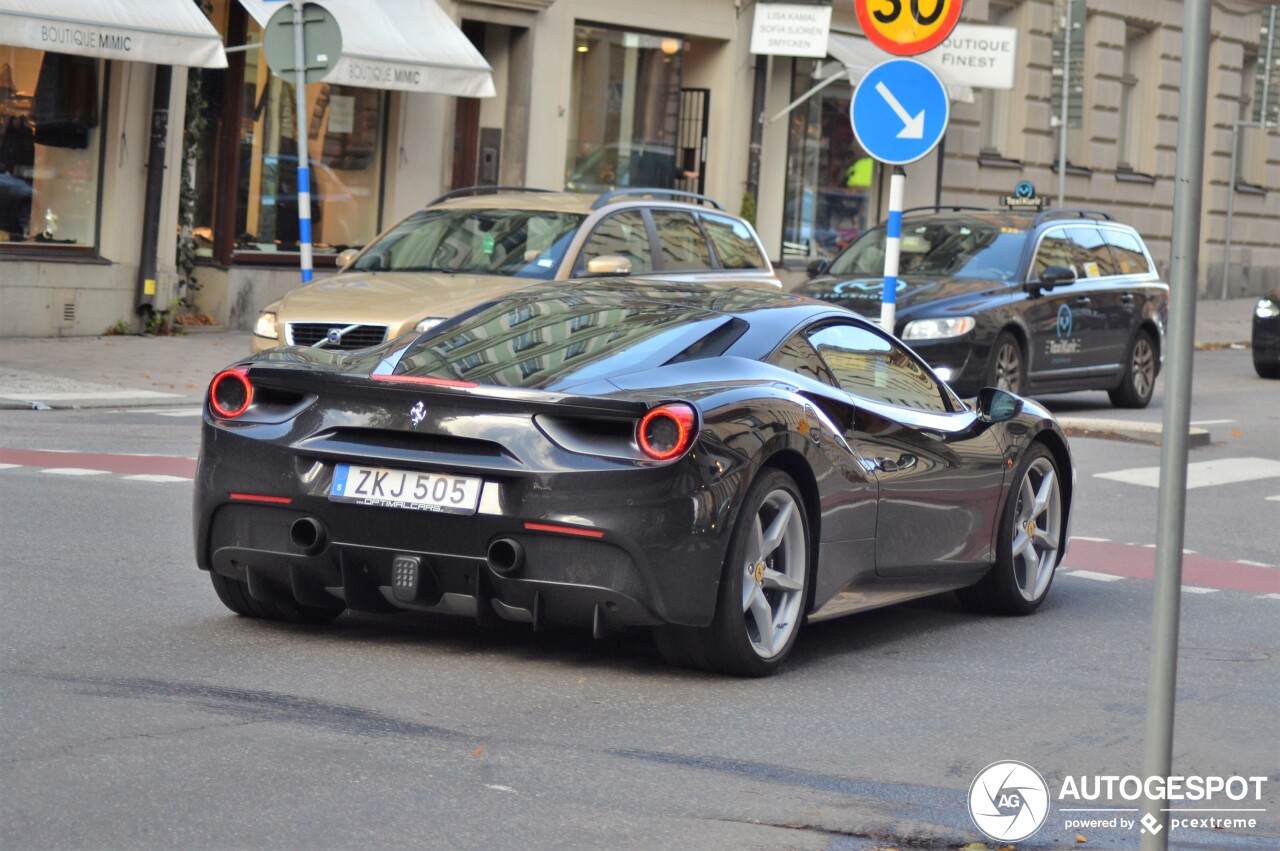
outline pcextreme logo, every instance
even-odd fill
[[[1134,775],[1066,775],[1056,796],[1066,831],[1088,829],[1131,830],[1137,827],[1141,833],[1159,834],[1167,826],[1172,830],[1200,829],[1209,830],[1255,829],[1265,808],[1249,805],[1261,803],[1266,776],[1178,776],[1141,778]],[[1047,783],[1037,770],[1022,762],[1007,760],[989,764],[975,778],[969,789],[968,808],[974,823],[986,836],[999,842],[1018,842],[1035,834],[1047,822],[1053,800]],[[1149,814],[1139,817],[1139,803],[1145,799],[1164,801],[1165,820]],[[1188,802],[1204,806],[1184,806]]]

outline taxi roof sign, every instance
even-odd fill
[[[855,0],[855,10],[859,23],[868,39],[879,48],[898,56],[913,56],[929,51],[941,44],[951,33],[960,17],[963,0]]]

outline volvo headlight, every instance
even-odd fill
[[[1255,307],[1255,316],[1262,319],[1271,319],[1280,316],[1280,304],[1269,298],[1262,298]]]
[[[273,339],[278,339],[277,317],[276,313],[263,311],[259,316],[255,324],[253,332],[256,336]]]
[[[445,321],[445,318],[439,317],[428,317],[419,321],[415,326],[415,331],[421,333],[431,329]]]
[[[923,319],[910,321],[905,327],[902,336],[903,340],[914,340],[941,339],[957,337],[972,331],[976,325],[975,318],[967,317]]]

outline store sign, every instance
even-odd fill
[[[1047,199],[1037,195],[1033,184],[1029,181],[1023,180],[1016,184],[1014,194],[1003,197],[1002,203],[1011,210],[1034,210],[1038,211],[1044,208]]]
[[[972,88],[1009,90],[1014,88],[1017,28],[982,25],[958,24],[940,46],[919,58],[926,64],[945,73],[949,80]]]
[[[750,52],[754,54],[790,56],[821,59],[827,55],[827,45],[832,9],[829,5],[778,3],[758,2],[755,7]]]

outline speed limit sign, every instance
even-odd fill
[[[914,56],[933,49],[943,42],[955,27],[961,12],[962,0],[855,0],[856,14],[863,31],[873,44],[890,53],[900,56]]]

